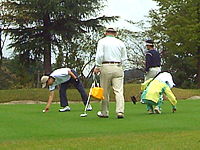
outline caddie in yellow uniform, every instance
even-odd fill
[[[155,79],[151,78],[141,84],[141,89],[143,92],[141,96],[141,98],[146,105],[147,107],[147,111],[149,111],[149,114],[153,114],[154,112],[158,114],[161,114],[161,106],[163,103],[163,99],[162,95],[165,94],[170,102],[171,102],[173,108],[173,112],[176,111],[176,107],[177,101],[175,96],[171,90],[171,88],[175,85],[172,78],[171,74],[167,72],[162,72],[164,73],[160,73]],[[153,106],[155,106],[154,108],[153,110]]]

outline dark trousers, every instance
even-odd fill
[[[86,105],[88,96],[87,95],[85,91],[81,82],[77,83],[76,84],[75,80],[71,77],[69,81],[62,83],[59,91],[60,97],[60,103],[61,107],[69,106],[68,105],[67,95],[66,92],[68,88],[69,90],[70,84],[73,84],[80,94],[81,94],[82,100],[84,104],[85,105]],[[77,72],[76,74],[75,70],[71,70],[76,77],[78,77]]]

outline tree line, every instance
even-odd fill
[[[83,74],[84,70],[88,69],[88,76],[92,69],[94,64],[94,58],[96,50],[96,45],[99,39],[104,36],[105,24],[113,22],[118,20],[120,16],[99,16],[105,5],[106,0],[95,0],[91,1],[85,0],[47,0],[43,1],[39,0],[20,0],[16,1],[10,0],[5,0],[0,2],[0,27],[1,35],[9,35],[11,42],[8,47],[13,49],[13,58],[7,59],[2,57],[2,52],[3,44],[1,44],[0,54],[1,82],[0,89],[6,85],[4,82],[10,83],[10,86],[5,88],[36,87],[35,83],[42,74],[48,75],[53,70],[60,67],[67,67],[76,69],[82,78],[89,78]],[[162,66],[163,70],[171,72],[174,78],[177,87],[184,88],[200,88],[200,78],[198,74],[200,73],[200,31],[199,12],[200,2],[193,0],[154,0],[159,5],[158,9],[149,10],[149,18],[146,22],[150,23],[150,27],[145,27],[145,21],[135,22],[129,20],[125,20],[134,26],[138,26],[142,30],[133,32],[126,29],[118,29],[119,32],[118,37],[125,42],[127,48],[129,65],[127,69],[139,68],[140,69],[144,68],[145,58],[145,45],[144,41],[149,38],[154,39],[157,48],[161,54],[162,58]],[[56,62],[52,64],[51,59],[52,53],[56,53]],[[3,43],[2,37],[0,42]]]

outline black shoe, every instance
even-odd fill
[[[117,118],[120,119],[124,118],[124,117],[123,113],[119,112],[117,115]]]

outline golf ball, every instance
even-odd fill
[[[45,113],[45,110],[41,111],[44,113]]]

